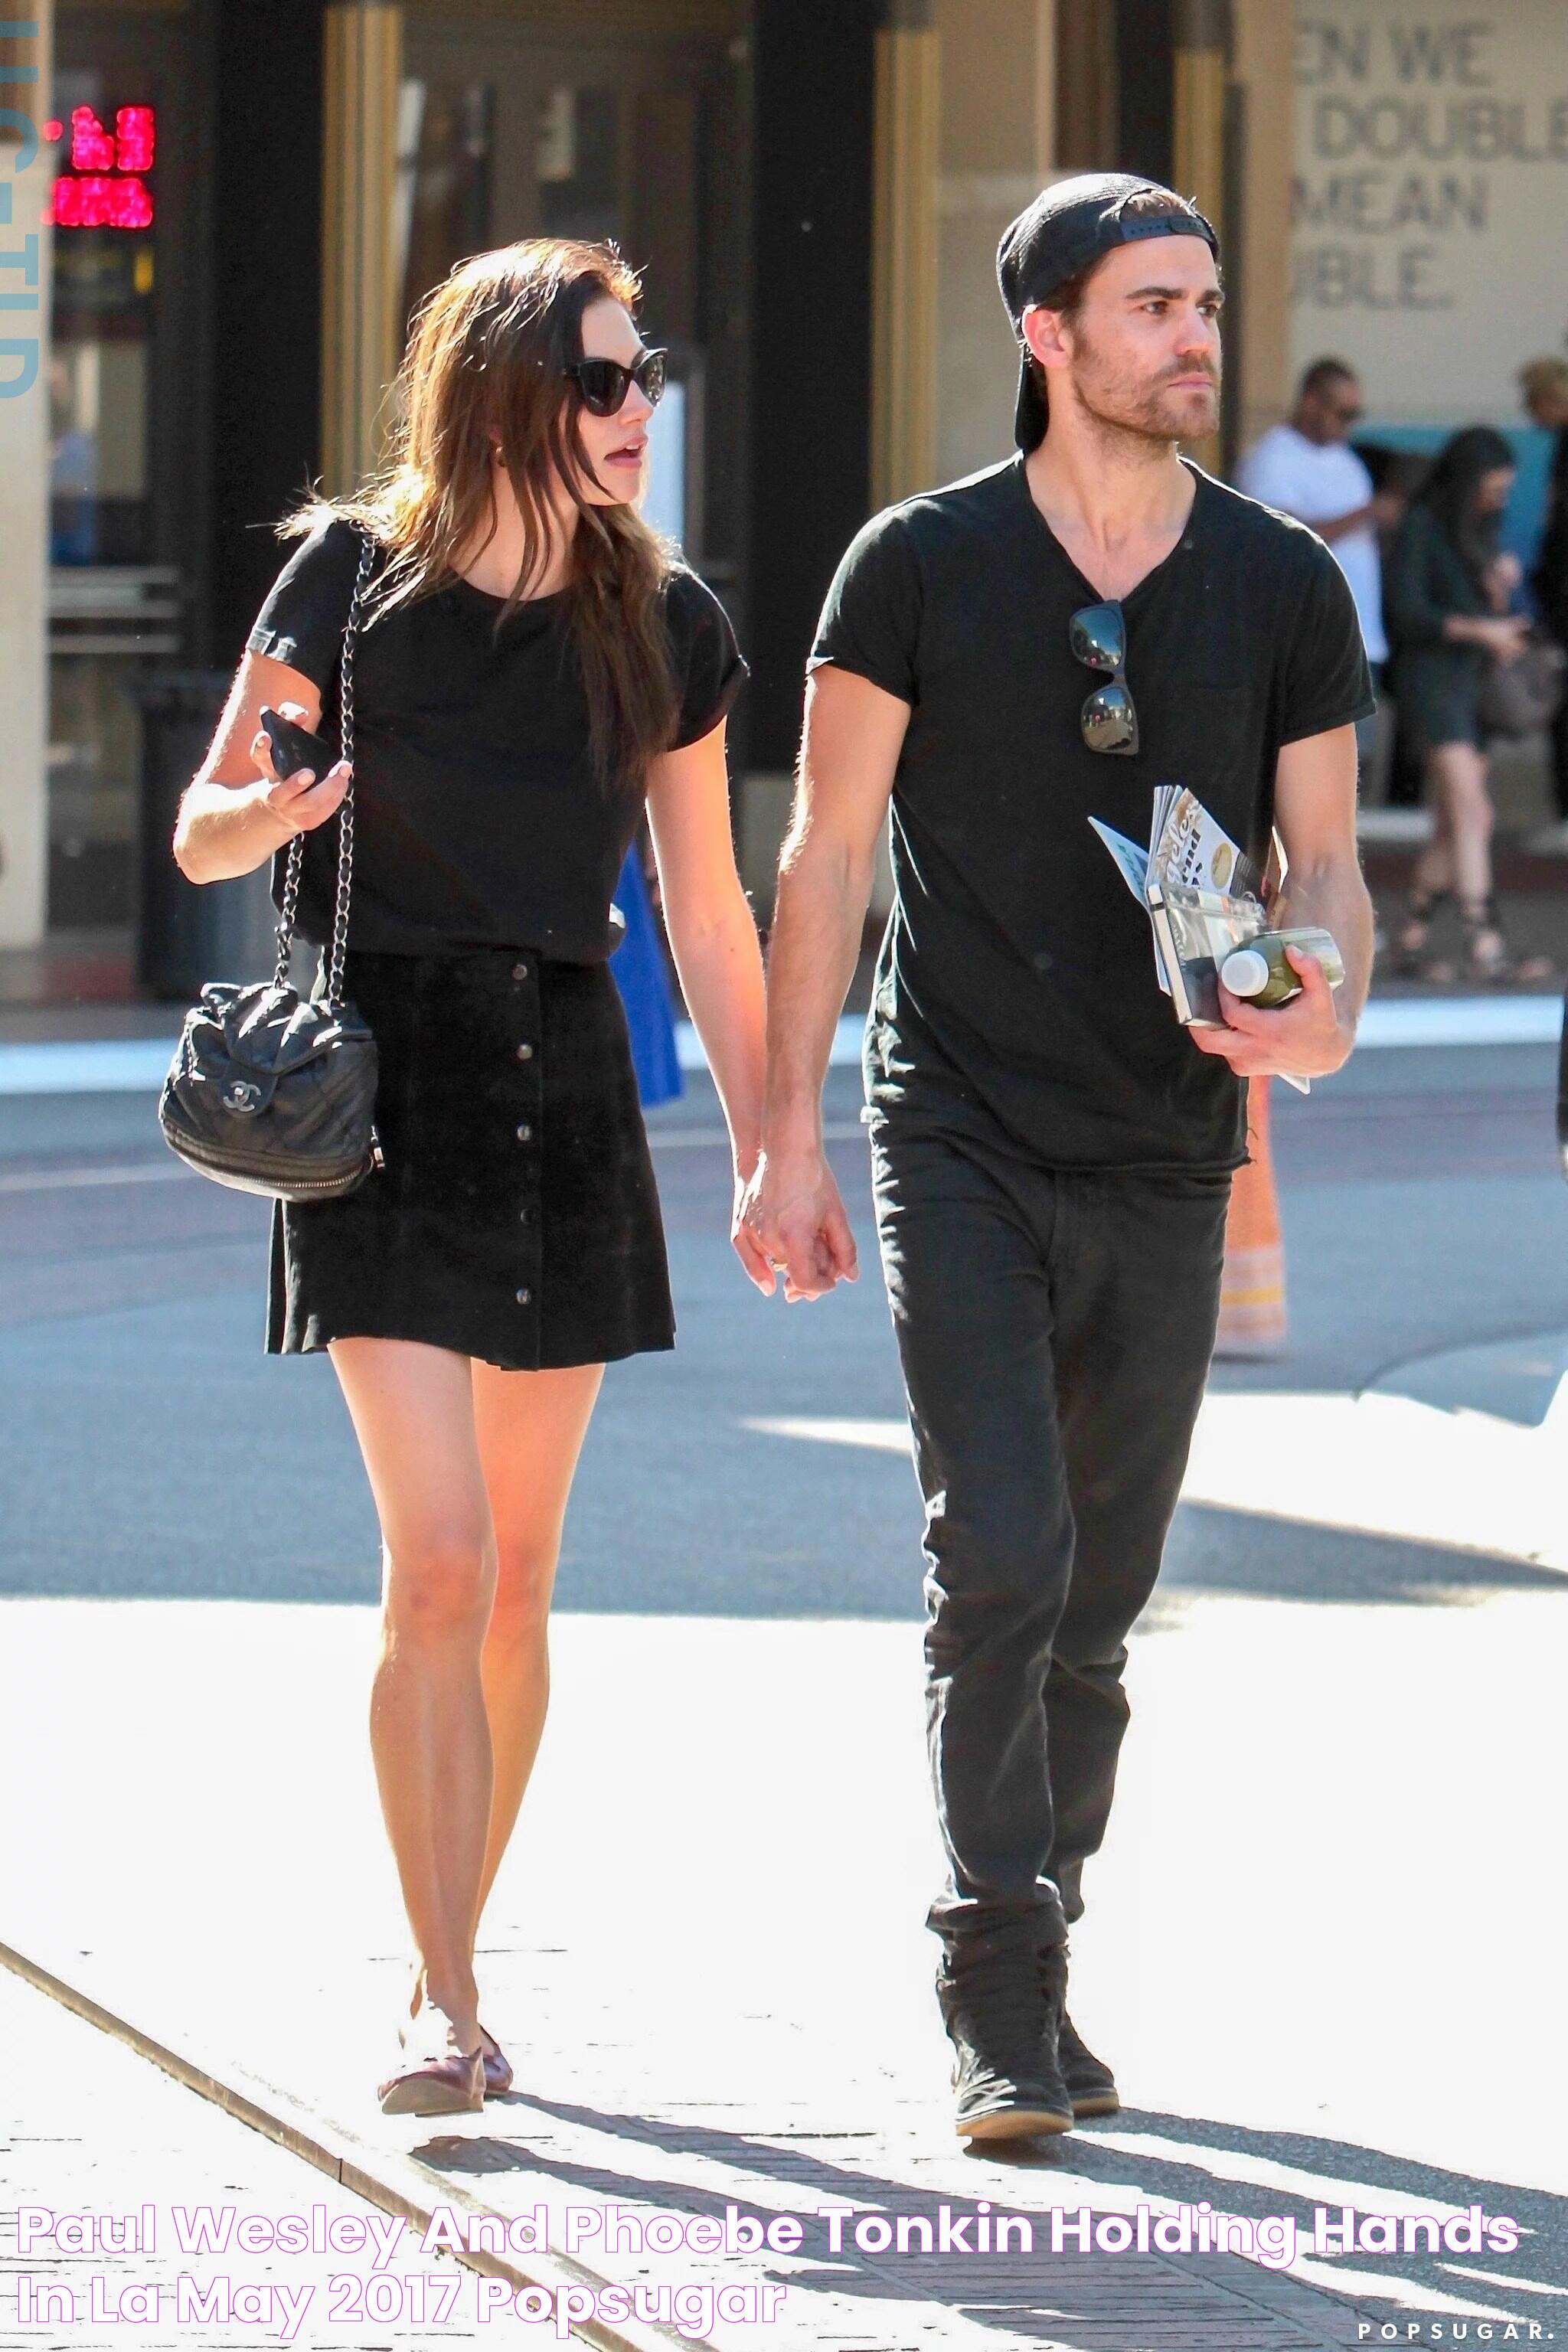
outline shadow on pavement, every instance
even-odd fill
[[[1557,1591],[1568,1601],[1568,1575],[1516,1559],[1187,1503],[1180,1510],[1169,1541],[1160,1590],[1165,1592],[1209,1591],[1294,1601],[1468,1606],[1499,1591]]]
[[[149,1482],[144,1512],[128,1512],[123,1471],[118,1498],[106,1492],[101,1514],[84,1505],[94,1470],[84,1464],[72,1486],[35,1492],[0,1555],[0,1595],[375,1604],[380,1592],[374,1517],[357,1491],[280,1515],[275,1493],[253,1494],[243,1462],[231,1465],[231,1498],[202,1508],[195,1492],[221,1466],[199,1447],[177,1480],[161,1471]],[[847,1495],[839,1484],[783,1517],[750,1517],[729,1559],[714,1556],[714,1528],[653,1513],[629,1536],[614,1498],[574,1507],[557,1590],[557,1612],[798,1621],[919,1621],[922,1614],[918,1525],[901,1464],[891,1512],[880,1463]],[[1568,1593],[1568,1576],[1521,1560],[1187,1504],[1179,1512],[1145,1631],[1176,1627],[1185,1602],[1214,1595],[1299,1602],[1468,1607],[1500,1591]],[[300,1495],[312,1488],[310,1444],[292,1459]]]
[[[1350,2343],[1357,2319],[1481,2309],[1550,2332],[1556,2297],[1568,2290],[1568,2199],[1447,2171],[1382,2150],[1291,2132],[1270,2132],[1194,2117],[1131,2109],[1065,2137],[1028,2143],[1009,2158],[990,2148],[973,2158],[974,2183],[965,2197],[832,2159],[849,2136],[823,2134],[819,2149],[796,2136],[780,2139],[516,2095],[505,2102],[521,2122],[531,2111],[570,2129],[615,2136],[668,2158],[699,2158],[770,2184],[769,2204],[809,2215],[825,2200],[851,2200],[889,2219],[933,2214],[942,2200],[961,2210],[980,2198],[1035,2221],[1037,2250],[1028,2257],[865,2254],[847,2234],[824,2267],[771,2273],[777,2281],[881,2301],[901,2297],[961,2304],[967,2316],[1055,2343],[1097,2345],[1118,2297],[1138,2303],[1138,2273],[1173,2268],[1245,2296],[1269,2275],[1238,2256],[1047,2253],[1038,2216],[1057,2205],[1129,2212],[1143,2198],[1257,2220],[1289,2215],[1309,2254],[1318,2205],[1337,2228],[1347,2202],[1359,2213],[1465,2212],[1472,2205],[1519,2223],[1517,2253],[1428,2252],[1422,2230],[1409,2252],[1353,2252],[1342,2291],[1321,2275],[1335,2258],[1321,2257],[1309,2284],[1327,2298],[1322,2325],[1337,2311]],[[498,2135],[476,2141],[432,2143],[415,2152],[439,2171],[483,2177],[521,2169],[555,2180],[586,2204],[637,2200],[681,2214],[721,2217],[745,2191],[700,2188],[686,2180],[607,2168]],[[825,2223],[809,2224],[804,2256],[828,2252]],[[1016,2200],[1000,2190],[999,2179],[1019,2184]],[[1259,2347],[1273,2340],[1259,2315]],[[1115,2194],[1094,2199],[1097,2182]]]

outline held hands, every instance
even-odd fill
[[[281,824],[287,836],[315,829],[331,819],[342,802],[353,772],[348,763],[339,761],[319,782],[310,770],[301,769],[287,778],[279,778],[274,766],[270,741],[265,730],[258,729],[250,745],[250,754],[267,788],[258,794],[262,803]],[[301,725],[308,724],[308,715],[302,705],[285,703],[279,706],[279,715]]]
[[[838,1190],[820,1147],[783,1157],[763,1153],[739,1192],[732,1240],[749,1276],[765,1297],[773,1295],[776,1278],[781,1279],[786,1303],[813,1300],[830,1293],[839,1280],[858,1280],[858,1259],[853,1237]]]
[[[1230,993],[1222,982],[1218,989],[1226,1028],[1190,1028],[1188,1034],[1200,1050],[1225,1058],[1238,1077],[1252,1077],[1280,1074],[1307,1077],[1327,1076],[1341,1067],[1351,1053],[1353,1039],[1340,1026],[1332,993],[1321,963],[1304,950],[1292,946],[1286,949],[1287,959],[1302,982],[1301,993],[1282,1005],[1261,1010]]]

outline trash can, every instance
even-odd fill
[[[159,1001],[191,1002],[209,979],[252,981],[269,975],[274,964],[276,915],[269,891],[270,860],[250,875],[217,883],[195,886],[178,870],[171,847],[181,795],[205,755],[230,687],[229,676],[216,671],[153,671],[138,690],[142,723],[138,980]]]

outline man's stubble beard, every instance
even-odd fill
[[[1215,369],[1212,396],[1205,398],[1191,392],[1175,393],[1160,382],[1150,383],[1116,369],[1088,349],[1072,373],[1073,390],[1106,453],[1148,457],[1164,453],[1176,442],[1204,438],[1217,429],[1219,412],[1219,374]]]

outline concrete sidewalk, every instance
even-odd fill
[[[1461,2314],[1545,2342],[1568,2282],[1552,2141],[1564,2090],[1538,2063],[1532,2095],[1453,2083],[1456,1944],[1441,1857],[1475,1841],[1505,1788],[1513,1822],[1492,1850],[1498,1903],[1529,1904],[1551,1818],[1552,1640],[1563,1602],[1558,1583],[1475,1594],[1465,1631],[1451,1610],[1342,1609],[1184,1594],[1158,1605],[1136,1642],[1131,1683],[1141,1717],[1079,1955],[1075,2011],[1122,2072],[1129,2111],[1008,2161],[964,2155],[952,2130],[921,1913],[937,1869],[922,1757],[916,1626],[566,1616],[556,1623],[556,1706],[539,1774],[482,1938],[486,2016],[519,2069],[514,2095],[448,2126],[380,2118],[372,2086],[392,2058],[405,1939],[363,1738],[374,1612],[303,1604],[9,1601],[0,1603],[0,1776],[29,1795],[0,1828],[5,1941],[18,1958],[122,2022],[374,2203],[416,2217],[449,2203],[515,2219],[547,2209],[554,2256],[502,2259],[515,2278],[647,2289],[649,2321],[586,2327],[606,2347],[703,2340],[719,2347],[872,2352],[983,2344],[1003,2352],[1320,2352]],[[1253,2221],[1331,2209],[1510,2212],[1527,2232],[1518,2257],[1305,2259],[1282,2273],[1235,2255],[1049,2251],[1051,2208],[1127,2215],[1207,2202]],[[976,2213],[982,2201],[1031,2221],[1032,2254],[900,2253],[821,2218],[835,2204],[885,2221]],[[721,2223],[727,2209],[802,2218],[799,2249],[752,2253],[605,2245],[604,2210]],[[1462,1958],[1467,2002],[1501,1992],[1514,2013],[1548,2018],[1563,1948],[1544,1912],[1500,1966]],[[1463,1725],[1464,1694],[1489,1648],[1513,1660],[1513,1746]],[[657,2297],[659,2288],[783,2287],[767,2327]],[[1452,1726],[1447,1759],[1418,1779],[1399,1766],[1431,1708]],[[1300,1874],[1321,1885],[1333,1841],[1333,1937],[1302,1934]],[[1373,1771],[1401,1829],[1396,1847],[1355,1809]],[[1305,1760],[1330,1677],[1344,1706],[1337,1742]],[[591,2217],[573,2265],[567,2209]]]

